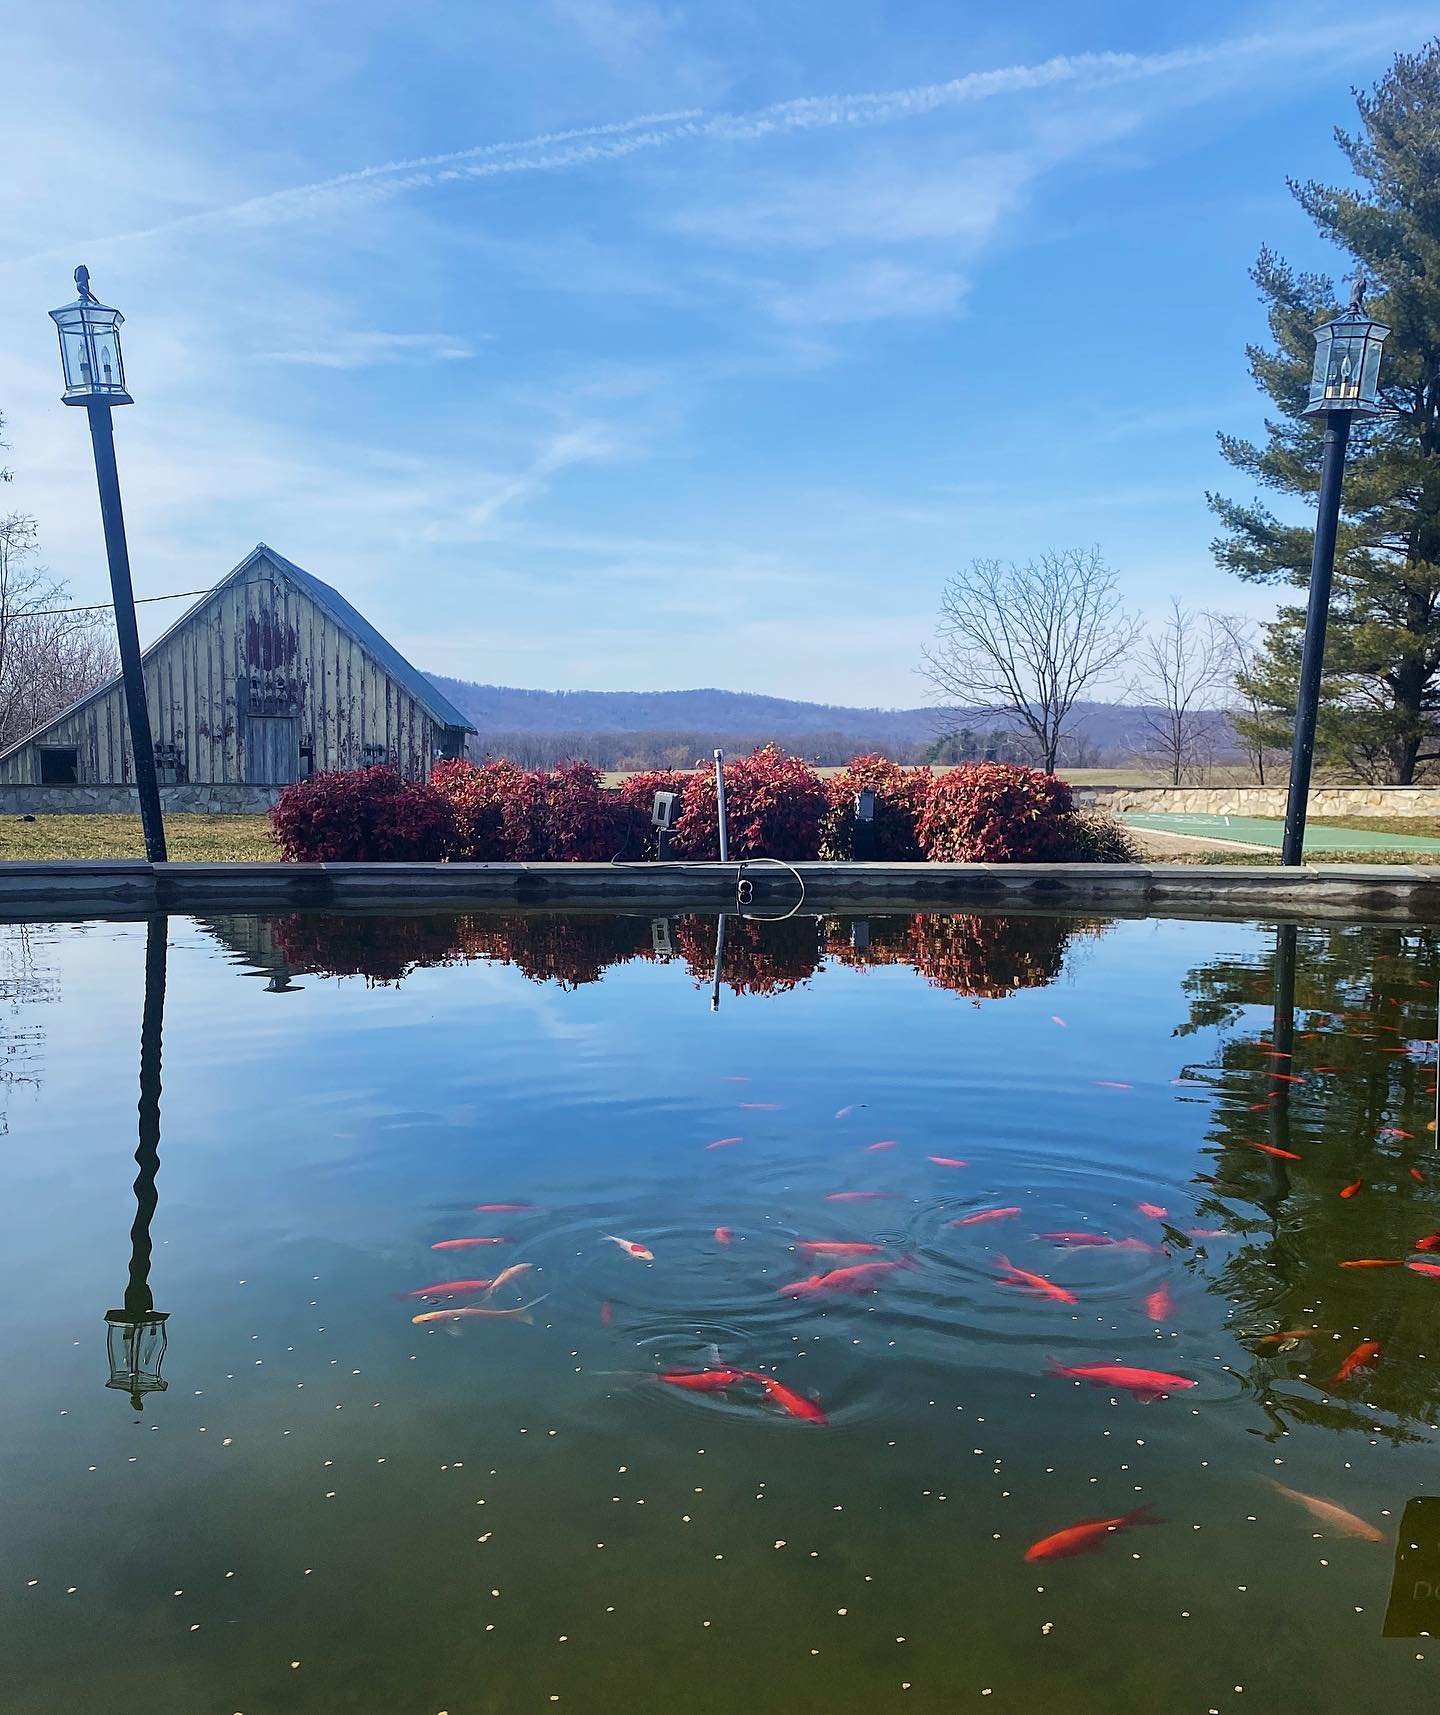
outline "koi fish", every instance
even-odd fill
[[[402,1294],[402,1298],[414,1299],[444,1296],[461,1296],[488,1291],[492,1285],[491,1279],[465,1279],[434,1283]]]
[[[412,1324],[417,1325],[440,1321],[453,1321],[461,1318],[476,1317],[514,1320],[533,1325],[533,1317],[528,1313],[543,1299],[537,1299],[528,1304],[517,1308],[501,1309],[485,1306],[459,1306],[454,1308],[427,1312],[412,1317]]]
[[[1357,1179],[1341,1189],[1338,1195],[1343,1199],[1350,1199],[1357,1195],[1364,1187],[1364,1179]]]
[[[1440,1229],[1416,1240],[1410,1248],[1416,1251],[1440,1251]]]
[[[1232,1236],[1228,1229],[1218,1228],[1197,1228],[1187,1228],[1188,1237],[1197,1238],[1215,1238]]]
[[[780,1406],[787,1414],[802,1420],[821,1425],[829,1423],[826,1415],[818,1404],[782,1384],[777,1378],[761,1372],[742,1372],[745,1376],[759,1383],[770,1399]]]
[[[661,1383],[691,1391],[703,1392],[722,1391],[736,1385],[748,1376],[748,1372],[725,1367],[699,1372],[662,1372],[657,1374],[655,1379]]]
[[[863,1103],[848,1104],[835,1112],[834,1118],[838,1121],[847,1118],[852,1114],[867,1105]]]
[[[830,1202],[845,1203],[854,1203],[887,1199],[892,1197],[893,1193],[872,1190],[868,1191],[843,1191],[826,1194],[823,1200]]]
[[[1410,1271],[1426,1276],[1440,1278],[1440,1264],[1426,1261],[1408,1260],[1405,1265]]]
[[[1272,1145],[1261,1142],[1249,1140],[1241,1140],[1246,1146],[1276,1158],[1294,1161],[1302,1161],[1303,1157],[1297,1153]]]
[[[1356,1259],[1340,1261],[1338,1267],[1349,1270],[1374,1269],[1402,1266],[1402,1259],[1393,1259]]]
[[[605,1327],[612,1326],[614,1313],[613,1305],[608,1301],[603,1301],[600,1307],[599,1316],[600,1324]]]
[[[1136,1205],[1138,1211],[1148,1217],[1162,1220],[1168,1217],[1168,1208],[1149,1202],[1141,1202]]]
[[[628,1255],[638,1260],[650,1261],[654,1260],[653,1252],[642,1244],[612,1235],[603,1235],[607,1240],[614,1243]]]
[[[1051,1022],[1062,1028],[1068,1028],[1066,1021],[1059,1015],[1050,1015]]]
[[[1287,1487],[1271,1478],[1266,1480],[1280,1494],[1302,1506],[1317,1519],[1343,1535],[1373,1542],[1384,1542],[1384,1533],[1342,1506]]]
[[[1038,1234],[1037,1237],[1055,1243],[1083,1247],[1112,1246],[1118,1241],[1106,1234],[1078,1231],[1052,1231]]]
[[[1111,1518],[1082,1521],[1038,1540],[1026,1552],[1024,1558],[1027,1562],[1073,1557],[1097,1551],[1108,1537],[1138,1525],[1158,1524],[1163,1522],[1150,1505],[1146,1504],[1127,1513]]]
[[[1130,1083],[1104,1079],[1091,1080],[1098,1087],[1109,1089],[1130,1091],[1133,1087]]]
[[[1268,1334],[1256,1337],[1256,1344],[1280,1346],[1292,1345],[1300,1341],[1323,1335],[1326,1331],[1316,1328],[1303,1328],[1301,1329],[1276,1331]]]
[[[1377,1362],[1381,1354],[1380,1342],[1373,1341],[1365,1341],[1356,1346],[1344,1359],[1332,1380],[1332,1385],[1345,1382],[1358,1370],[1372,1365]]]
[[[929,1155],[925,1158],[931,1163],[946,1168],[959,1169],[968,1167],[969,1163],[963,1160],[946,1156],[936,1155]]]
[[[1017,1267],[1002,1256],[997,1259],[998,1266],[1006,1273],[1000,1284],[1011,1285],[1035,1292],[1054,1301],[1073,1304],[1078,1302],[1076,1295],[1052,1282],[1043,1276]]]
[[[1019,1216],[1022,1212],[1021,1207],[1000,1207],[979,1211],[965,1217],[959,1218],[948,1224],[953,1227],[964,1227]]]
[[[889,1150],[897,1147],[897,1140],[887,1140],[878,1141],[867,1146],[867,1152],[880,1152]]]
[[[731,1136],[718,1139],[708,1143],[703,1147],[708,1151],[731,1147],[742,1142],[743,1138],[739,1136]]]
[[[778,1111],[781,1104],[770,1102],[743,1102],[737,1105],[743,1110],[754,1111]]]
[[[535,1209],[535,1204],[527,1202],[497,1202],[475,1206],[475,1212],[484,1213],[511,1213],[530,1212]]]
[[[1424,1183],[1424,1175],[1418,1167],[1412,1166],[1408,1170],[1411,1178],[1420,1183]]]
[[[1380,1130],[1377,1134],[1377,1138],[1382,1139],[1409,1141],[1413,1140],[1414,1135],[1408,1131],[1397,1127],[1388,1127]]]
[[[733,1238],[733,1230],[726,1226],[716,1226],[712,1236],[715,1243],[722,1246],[729,1246]]]
[[[479,1247],[501,1245],[513,1242],[509,1237],[463,1237],[435,1242],[430,1248],[437,1251],[445,1251]]]
[[[1295,1085],[1302,1085],[1307,1081],[1304,1077],[1292,1074],[1275,1071],[1270,1071],[1265,1075],[1273,1081],[1279,1081]]]
[[[1167,1320],[1173,1315],[1174,1303],[1169,1288],[1163,1285],[1148,1295],[1145,1305],[1146,1317],[1153,1322],[1159,1322]]]
[[[533,1264],[526,1262],[520,1262],[508,1267],[495,1277],[490,1287],[488,1296],[492,1297],[501,1287],[526,1272],[532,1270]]]
[[[863,1293],[874,1291],[885,1275],[901,1269],[916,1267],[911,1259],[897,1259],[855,1264],[790,1283],[777,1289],[778,1295],[794,1297],[812,1296],[828,1292]]]
[[[831,1255],[872,1255],[881,1253],[885,1247],[877,1243],[841,1241],[797,1241],[793,1248],[810,1256]]]
[[[1193,1380],[1171,1373],[1119,1364],[1063,1365],[1052,1359],[1047,1364],[1047,1374],[1081,1380],[1097,1386],[1109,1387],[1134,1393],[1139,1397],[1157,1399],[1170,1392],[1193,1388],[1198,1384]]]

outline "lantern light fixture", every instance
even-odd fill
[[[66,405],[77,406],[98,403],[117,405],[134,402],[126,388],[119,333],[124,317],[118,310],[100,303],[90,289],[88,268],[77,266],[74,276],[79,295],[74,302],[48,312],[57,325],[65,384],[62,400]]]
[[[1379,398],[1378,375],[1384,342],[1391,327],[1366,315],[1363,305],[1364,280],[1359,280],[1348,309],[1315,330],[1316,350],[1305,415],[1321,415],[1337,410],[1363,416],[1384,415],[1386,408]]]

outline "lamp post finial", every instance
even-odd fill
[[[75,268],[73,277],[81,300],[89,302],[97,301],[91,289],[88,268],[82,264]]]
[[[1348,307],[1348,313],[1355,316],[1362,316],[1366,313],[1364,299],[1369,286],[1367,278],[1363,271],[1357,270],[1353,283],[1350,301]]]

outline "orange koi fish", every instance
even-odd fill
[[[725,1390],[736,1385],[748,1377],[748,1372],[726,1368],[697,1372],[660,1372],[655,1378],[658,1382],[690,1391],[704,1392]]]
[[[840,1203],[853,1203],[889,1199],[895,1194],[881,1191],[869,1190],[871,1191],[842,1191],[826,1194],[823,1200]]]
[[[968,1167],[969,1163],[963,1160],[946,1156],[936,1155],[929,1155],[925,1158],[931,1163],[946,1168],[959,1169]]]
[[[897,1140],[886,1139],[878,1141],[867,1146],[867,1152],[878,1152],[887,1151],[897,1147]]]
[[[1323,1335],[1326,1331],[1316,1328],[1304,1328],[1292,1330],[1283,1330],[1256,1337],[1255,1344],[1281,1346]]]
[[[1146,1317],[1153,1322],[1167,1321],[1173,1314],[1174,1304],[1169,1288],[1163,1285],[1148,1295],[1145,1305]]]
[[[1304,1077],[1292,1074],[1275,1071],[1270,1071],[1265,1075],[1273,1081],[1279,1081],[1295,1085],[1302,1085],[1307,1081]]]
[[[726,1226],[716,1226],[712,1236],[715,1243],[722,1246],[729,1246],[733,1238],[733,1230]]]
[[[1108,1089],[1130,1091],[1133,1087],[1130,1083],[1104,1079],[1097,1079],[1092,1081],[1097,1087]]]
[[[1193,1388],[1198,1384],[1193,1380],[1171,1373],[1119,1364],[1099,1364],[1072,1366],[1062,1365],[1052,1359],[1047,1366],[1047,1374],[1081,1380],[1097,1386],[1108,1387],[1131,1392],[1142,1398],[1157,1399],[1170,1392]]]
[[[952,1221],[948,1224],[953,1227],[962,1227],[1019,1216],[1022,1212],[1021,1207],[1000,1207],[982,1210]]]
[[[1378,1361],[1381,1354],[1380,1342],[1373,1341],[1365,1341],[1356,1346],[1344,1359],[1332,1380],[1332,1385],[1345,1382],[1359,1369],[1371,1366]]]
[[[513,1242],[509,1237],[464,1237],[435,1242],[430,1248],[437,1251],[445,1251],[487,1246],[501,1245]]]
[[[829,1423],[826,1415],[818,1404],[782,1384],[777,1378],[761,1372],[741,1372],[746,1376],[760,1384],[770,1399],[780,1406],[787,1414],[802,1420],[820,1425]]]
[[[1411,1177],[1417,1182],[1424,1183],[1424,1175],[1418,1167],[1412,1166],[1408,1170]]]
[[[464,1279],[435,1283],[401,1294],[402,1298],[414,1299],[447,1296],[463,1296],[488,1291],[492,1285],[491,1279]]]
[[[642,1244],[612,1235],[603,1235],[607,1240],[614,1243],[628,1255],[638,1260],[650,1261],[654,1260],[653,1252]]]
[[[743,1110],[754,1111],[778,1111],[781,1104],[770,1102],[743,1102],[737,1105]]]
[[[1355,1514],[1337,1504],[1289,1488],[1272,1479],[1266,1480],[1280,1494],[1302,1506],[1317,1519],[1343,1535],[1373,1542],[1382,1542],[1386,1539],[1383,1533]]]
[[[1350,1199],[1357,1195],[1364,1187],[1364,1179],[1357,1179],[1341,1189],[1338,1195],[1343,1199]]]
[[[475,1206],[475,1212],[486,1213],[514,1213],[535,1211],[535,1204],[527,1202],[495,1202]]]
[[[1408,1260],[1405,1265],[1410,1271],[1426,1276],[1440,1278],[1440,1264],[1421,1260]]]
[[[1149,1202],[1141,1202],[1136,1205],[1139,1212],[1151,1218],[1158,1219],[1164,1219],[1168,1217],[1168,1208]]]
[[[1393,1258],[1391,1259],[1356,1259],[1340,1261],[1338,1266],[1344,1269],[1351,1270],[1374,1269],[1402,1266],[1402,1259]]]
[[[1038,1274],[1017,1267],[1002,1256],[997,1259],[997,1265],[1005,1272],[1000,1284],[1010,1285],[1035,1292],[1054,1301],[1070,1304],[1078,1303],[1076,1295]]]
[[[740,1144],[744,1139],[739,1136],[728,1136],[707,1143],[704,1147],[707,1151],[725,1148]]]
[[[1416,1240],[1410,1248],[1416,1251],[1440,1251],[1440,1229]]]
[[[1379,1139],[1401,1140],[1408,1141],[1413,1140],[1414,1135],[1408,1131],[1397,1127],[1382,1128],[1377,1134]]]
[[[412,1324],[417,1325],[441,1321],[454,1321],[470,1317],[514,1320],[533,1325],[533,1319],[529,1313],[541,1299],[537,1299],[526,1305],[511,1309],[499,1309],[487,1306],[458,1306],[454,1308],[426,1312],[412,1317]]]
[[[910,1258],[855,1264],[787,1284],[777,1289],[778,1294],[797,1298],[830,1292],[865,1293],[875,1290],[883,1276],[899,1270],[917,1266]]]
[[[1250,1140],[1241,1140],[1246,1147],[1250,1147],[1273,1157],[1293,1161],[1302,1161],[1303,1157],[1297,1153],[1266,1143]]]
[[[1082,1521],[1038,1540],[1025,1552],[1024,1560],[1031,1562],[1078,1556],[1097,1551],[1108,1537],[1135,1526],[1157,1524],[1163,1522],[1150,1505],[1146,1504],[1127,1513],[1111,1518]]]
[[[797,1251],[810,1256],[831,1255],[872,1255],[881,1253],[884,1247],[880,1244],[865,1242],[835,1241],[797,1241],[793,1248]]]
[[[1228,1229],[1218,1228],[1196,1228],[1187,1229],[1188,1236],[1195,1238],[1215,1238],[1232,1236]]]

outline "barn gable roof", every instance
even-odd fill
[[[337,591],[262,542],[213,588],[205,593],[142,652],[142,660],[147,660],[228,587],[247,578],[257,565],[267,561],[321,608],[340,627],[352,635],[388,676],[404,687],[438,724],[471,732],[477,731],[468,719]],[[59,712],[29,734],[0,753],[1,760],[25,748],[63,720],[109,693],[122,681],[118,675]]]

